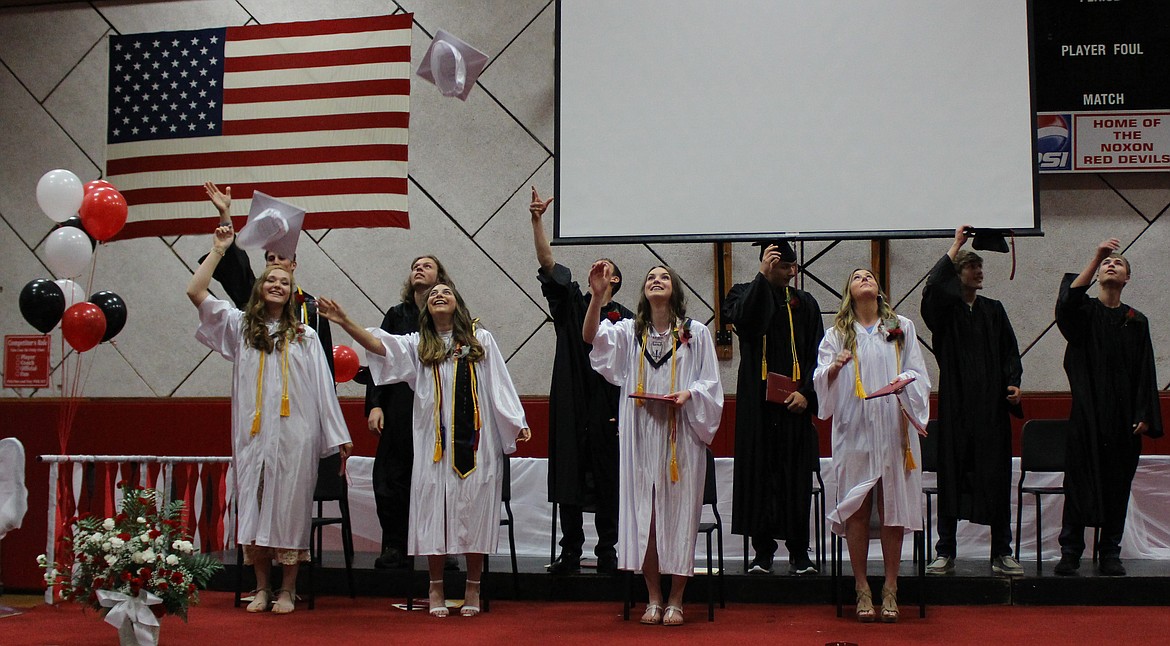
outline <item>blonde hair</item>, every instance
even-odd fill
[[[849,273],[842,291],[842,299],[839,309],[834,318],[834,326],[842,340],[842,347],[846,349],[852,349],[856,341],[856,332],[854,326],[856,316],[853,307],[853,300],[850,289],[853,277],[858,271],[867,271],[873,276],[872,270],[861,268],[856,268]],[[896,321],[896,314],[879,287],[878,292],[878,310],[879,318],[882,322],[891,321]]]
[[[267,354],[277,350],[282,350],[285,343],[294,338],[300,326],[296,313],[296,303],[294,297],[297,288],[292,273],[278,266],[267,266],[253,285],[249,299],[244,311],[244,337],[247,345]],[[269,276],[274,271],[286,272],[289,277],[289,294],[280,311],[275,339],[269,334],[266,304],[263,297],[264,285]]]
[[[471,317],[464,301],[454,286],[446,283],[436,283],[435,287],[445,285],[451,289],[456,301],[456,308],[453,314],[452,343],[456,346],[465,346],[469,348],[467,359],[472,362],[478,362],[485,354],[484,348],[475,337],[474,327],[475,321]],[[420,311],[419,328],[420,339],[418,349],[420,361],[424,364],[434,366],[446,360],[450,353],[446,344],[436,330],[434,320],[427,305]]]

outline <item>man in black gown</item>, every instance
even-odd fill
[[[722,305],[722,319],[734,325],[740,341],[740,363],[738,375],[734,470],[733,533],[751,537],[755,556],[748,571],[758,573],[771,573],[778,538],[783,538],[789,555],[789,573],[812,574],[817,571],[808,554],[812,480],[819,458],[818,436],[811,420],[818,406],[812,376],[817,364],[817,353],[824,331],[819,305],[811,295],[788,285],[799,269],[795,252],[786,241],[756,243],[761,247],[759,272],[752,282],[732,286]],[[768,372],[783,374],[800,384],[782,403],[766,401]]]
[[[1022,365],[1014,331],[1001,302],[976,295],[983,286],[982,260],[976,253],[961,249],[968,239],[968,225],[957,228],[951,248],[936,264],[928,275],[921,302],[921,314],[933,337],[934,351],[939,367],[937,448],[939,501],[937,557],[927,568],[928,574],[950,574],[954,572],[957,520],[963,518],[980,525],[990,525],[992,571],[997,574],[1020,577],[1024,571],[1011,552],[1011,524],[1012,435],[1009,415],[1023,416],[1020,408]]]
[[[407,550],[407,539],[413,454],[413,412],[414,392],[405,382],[378,386],[367,383],[365,406],[368,428],[379,439],[371,477],[377,513],[382,532],[382,552],[375,560],[375,567],[380,569],[403,568],[411,565]],[[402,335],[418,332],[420,309],[425,306],[427,294],[436,283],[453,284],[441,262],[433,256],[420,256],[413,261],[401,293],[401,302],[387,310],[380,328],[390,334]]]
[[[1131,277],[1131,264],[1118,251],[1121,245],[1117,239],[1103,240],[1080,275],[1065,274],[1056,305],[1056,322],[1067,343],[1064,364],[1072,395],[1064,484],[1065,496],[1063,523],[1060,536],[1061,558],[1054,572],[1061,576],[1076,575],[1085,546],[1084,530],[1088,525],[1101,528],[1098,573],[1109,576],[1122,576],[1126,573],[1119,557],[1131,486],[1141,451],[1141,435],[1157,438],[1163,434],[1153,352],[1148,320],[1142,313],[1120,301],[1122,291]],[[1095,275],[1100,287],[1098,298],[1090,298],[1086,293]]]
[[[591,294],[582,292],[566,267],[556,263],[544,230],[542,216],[554,198],[542,201],[533,187],[530,212],[542,291],[548,303],[557,337],[549,404],[549,445],[548,484],[549,500],[558,504],[562,530],[561,553],[549,567],[549,573],[560,575],[579,572],[584,543],[583,512],[593,510],[598,543],[595,549],[599,573],[617,574],[616,544],[618,536],[618,448],[617,425],[619,389],[591,369],[589,358],[591,346],[583,341],[581,331]],[[628,309],[609,299],[621,288],[621,274],[614,263],[606,258],[613,270],[614,278],[601,309],[601,317],[614,322],[634,316]]]

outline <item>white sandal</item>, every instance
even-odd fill
[[[481,610],[479,606],[475,605],[467,605],[466,603],[461,607],[460,614],[464,617],[473,617],[479,615]],[[469,586],[474,584],[478,589],[480,585],[480,581],[475,581],[468,579],[465,584]],[[465,592],[465,598],[466,596],[466,590]]]
[[[254,613],[267,612],[272,604],[272,589],[264,588],[252,591],[253,599],[246,607],[247,612]]]
[[[432,617],[441,618],[445,618],[450,614],[444,597],[439,606],[428,600],[430,606],[429,613]],[[439,586],[441,591],[444,581],[440,579],[441,580],[430,580],[429,583],[432,586]],[[430,596],[430,592],[428,590],[428,597]]]

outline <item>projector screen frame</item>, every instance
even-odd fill
[[[559,204],[554,206],[552,244],[558,246],[620,244],[673,244],[719,242],[745,242],[781,237],[796,241],[845,240],[877,240],[943,238],[954,235],[954,227],[867,230],[817,231],[786,230],[700,234],[577,235],[568,237],[562,235],[561,218]],[[1038,184],[1040,175],[1037,160],[1036,120],[1037,90],[1035,59],[1035,29],[1033,9],[1033,0],[1023,0],[1026,5],[1030,128],[1032,222],[1030,227],[996,227],[1010,230],[1012,235],[1019,237],[1043,236]],[[554,119],[554,195],[561,195],[562,111],[562,0],[555,0],[554,86],[555,90]],[[975,219],[967,224],[979,227],[984,225]]]

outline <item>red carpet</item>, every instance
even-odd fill
[[[229,593],[205,593],[202,604],[192,610],[190,624],[170,616],[163,619],[161,637],[162,646],[225,644],[292,646],[300,644],[385,644],[389,643],[542,644],[594,646],[616,643],[659,644],[700,643],[781,643],[819,646],[828,642],[845,641],[864,646],[930,644],[994,646],[1076,644],[1166,644],[1170,633],[1170,607],[940,606],[929,608],[926,620],[908,615],[897,625],[862,625],[849,618],[837,619],[832,606],[782,606],[739,603],[717,613],[715,623],[706,622],[706,608],[698,603],[686,608],[688,624],[677,629],[621,621],[620,603],[546,603],[496,602],[490,612],[473,619],[452,616],[442,620],[429,617],[424,611],[406,612],[392,608],[388,599],[320,597],[315,611],[308,611],[303,602],[291,616],[253,615],[234,607]],[[41,605],[26,609],[22,615],[0,619],[0,644],[5,646],[57,644],[104,645],[116,643],[116,631],[93,612],[71,605],[52,607]]]

